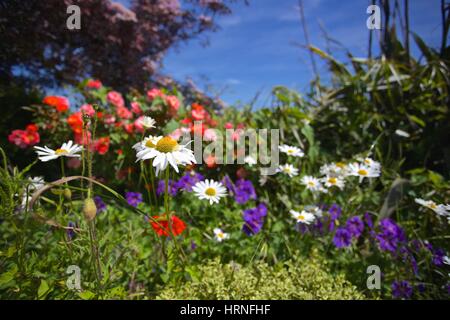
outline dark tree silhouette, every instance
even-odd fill
[[[183,1],[173,0],[131,0],[129,8],[121,4],[110,0],[84,0],[80,1],[62,0],[0,0],[0,42],[2,46],[0,53],[0,77],[7,83],[16,78],[28,79],[43,84],[75,83],[84,77],[89,76],[101,79],[103,83],[119,90],[142,86],[156,71],[167,49],[181,42],[197,37],[207,31],[216,29],[215,18],[220,15],[231,14],[229,3],[239,0],[187,0]],[[69,30],[66,25],[67,18],[71,15],[66,12],[68,5],[79,5],[81,12],[81,30]]]

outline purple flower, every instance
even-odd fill
[[[359,216],[355,216],[347,220],[346,227],[348,231],[351,235],[352,237],[359,238],[361,235],[364,229],[364,224],[360,217]]]
[[[236,202],[240,204],[244,204],[249,200],[251,199],[256,200],[257,196],[253,185],[251,181],[249,180],[239,179],[236,183],[234,188],[235,198]]]
[[[244,210],[243,216],[244,224],[242,229],[246,234],[250,236],[258,233],[261,229],[264,223],[264,218],[267,214],[267,208],[265,204],[261,203],[257,207],[250,209]]]
[[[127,203],[130,205],[134,207],[138,207],[136,206],[143,201],[142,198],[142,194],[137,192],[126,192],[126,195],[125,195]]]
[[[106,204],[105,204],[100,196],[95,196],[94,199],[95,204],[97,209],[97,213],[99,213],[105,211],[107,208]]]
[[[230,194],[234,194],[235,190],[234,184],[232,182],[229,176],[227,174],[222,180],[222,182],[226,187],[229,190]]]
[[[373,229],[374,227],[373,221],[371,216],[369,212],[366,212],[364,215],[364,219],[366,223],[369,228],[369,229]]]
[[[75,236],[76,235],[73,229],[67,229],[66,232],[67,237],[70,242]],[[70,221],[68,224],[68,227],[73,228],[77,227],[75,223]]]
[[[191,190],[192,192],[192,188],[196,183],[204,180],[204,176],[199,173],[192,171],[188,172],[187,172],[177,181],[176,186],[178,189],[190,192]]]
[[[434,249],[432,260],[433,264],[437,266],[443,266],[444,264],[444,258],[446,255],[444,250],[440,248],[439,248],[435,250]]]
[[[392,290],[392,294],[394,298],[407,299],[408,299],[412,296],[413,292],[413,288],[409,283],[409,282],[404,280],[402,281],[394,281],[391,286]]]
[[[342,213],[342,209],[336,204],[333,204],[328,211],[330,215],[330,221],[329,230],[330,232],[334,231],[336,223],[336,222],[340,217]]]
[[[385,218],[380,221],[380,233],[376,235],[376,239],[378,240],[380,249],[385,251],[396,252],[401,244],[402,244],[406,241],[406,237],[403,229],[399,226],[392,220],[388,218]]]
[[[342,228],[342,227],[337,229],[335,235],[333,239],[333,242],[337,248],[341,248],[350,246],[352,238],[350,233],[346,228]]]
[[[176,195],[178,190],[178,186],[176,182],[170,179],[168,181],[168,189],[169,193],[171,196],[175,196]],[[163,195],[165,192],[165,181],[163,180],[159,180],[156,191],[156,194],[159,196]]]

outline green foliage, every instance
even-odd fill
[[[195,278],[178,287],[170,286],[165,287],[156,299],[223,299],[227,300],[262,299],[293,299],[308,300],[312,299],[341,300],[357,300],[364,299],[364,295],[357,290],[352,284],[348,282],[342,274],[334,275],[327,269],[325,261],[313,255],[308,259],[293,259],[270,267],[267,263],[261,262],[245,266],[234,263],[222,264],[219,259],[212,260],[196,267]]]

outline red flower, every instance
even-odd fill
[[[77,112],[72,114],[66,120],[68,124],[71,128],[74,133],[77,134],[81,134],[83,130],[83,123],[82,114],[81,112]]]
[[[26,128],[26,130],[13,130],[11,133],[8,137],[8,141],[18,146],[18,147],[23,149],[27,147],[35,145],[40,142],[40,136],[38,132],[37,133],[38,127],[34,124],[29,124]]]
[[[43,103],[53,107],[59,112],[64,112],[68,110],[70,106],[69,100],[65,97],[61,96],[47,96],[43,99]]]
[[[133,116],[132,112],[130,110],[123,106],[116,108],[116,112],[119,118],[126,119],[131,119]]]
[[[38,130],[38,129],[37,125],[34,124],[30,124],[26,126],[26,131],[33,132],[37,132]]]
[[[209,155],[205,161],[206,164],[208,168],[212,169],[213,168],[217,166],[216,161],[216,160],[215,156],[211,155]]]
[[[207,111],[206,111],[202,105],[195,103],[193,103],[191,107],[192,108],[191,115],[192,113],[192,117],[195,121],[204,120],[208,115]]]
[[[154,217],[152,218],[158,222],[152,221],[150,221],[151,224],[156,233],[160,236],[168,236],[172,234],[176,236],[180,235],[185,229],[186,228],[186,224],[180,219],[176,216],[174,214],[171,218],[171,227],[170,229],[169,226],[167,216],[152,216]],[[170,230],[171,229],[172,233]]]
[[[132,123],[128,123],[130,124],[126,124],[124,125],[124,129],[128,134],[132,134],[134,130],[134,124]]]
[[[86,87],[89,88],[94,89],[98,89],[102,87],[102,84],[100,80],[97,80],[91,79],[87,82]]]
[[[110,142],[110,138],[108,137],[102,137],[96,140],[94,147],[95,149],[100,155],[103,155],[107,153],[109,149]]]

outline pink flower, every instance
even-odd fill
[[[91,143],[91,132],[89,131],[85,131],[83,135],[83,133],[75,133],[74,138],[75,143],[81,145],[87,145]]]
[[[125,104],[122,96],[119,92],[115,91],[109,91],[107,95],[107,100],[112,104],[117,107],[124,107]]]
[[[164,97],[164,95],[161,90],[154,88],[152,89],[147,91],[147,96],[150,101],[156,98],[157,97]]]
[[[108,125],[110,125],[114,124],[116,120],[115,116],[111,114],[108,114],[104,116],[104,123]]]
[[[94,89],[98,89],[102,87],[102,84],[100,80],[97,80],[91,79],[87,82],[86,86],[87,88]]]
[[[130,124],[126,124],[123,126],[125,131],[129,134],[132,134],[134,129],[134,124],[132,123],[128,123]]]
[[[141,115],[142,113],[142,111],[138,102],[131,102],[131,108],[132,112],[133,112],[137,115]]]
[[[92,105],[90,104],[86,104],[82,105],[80,109],[82,112],[82,113],[87,115],[91,117],[94,116],[95,112],[95,111]]]
[[[209,141],[216,141],[217,139],[217,135],[215,129],[206,129],[204,133],[204,140]]]
[[[141,133],[144,132],[144,128],[143,123],[144,116],[143,116],[139,117],[139,118],[135,120],[134,125],[136,131]]]
[[[116,108],[116,112],[119,118],[124,119],[131,119],[133,116],[132,112],[130,110],[123,106]]]
[[[76,169],[80,167],[81,163],[81,160],[79,158],[71,157],[67,160],[67,167],[72,169]]]
[[[180,104],[180,102],[176,96],[170,95],[171,96],[167,96],[165,99],[166,102],[169,107],[169,112],[171,115],[175,115],[177,112],[179,108]]]
[[[232,129],[234,127],[232,123],[228,122],[224,125],[225,129]]]

